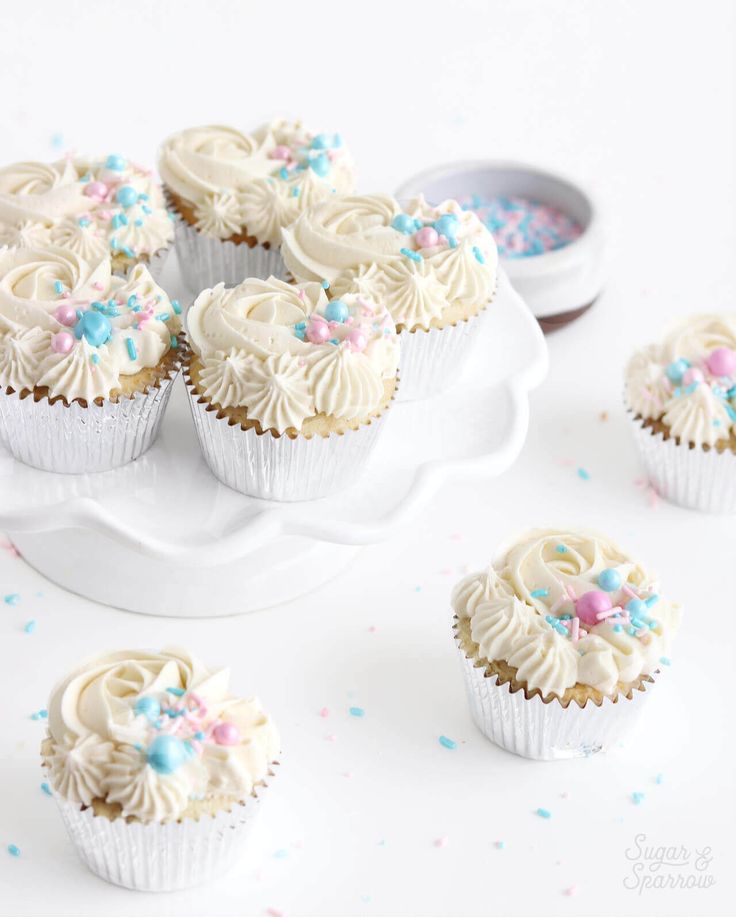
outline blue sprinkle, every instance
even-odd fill
[[[422,261],[422,257],[419,253],[409,249],[402,247],[400,249],[400,253],[411,260],[418,263]]]
[[[171,304],[174,311],[177,315],[181,314],[182,310],[181,306],[178,300],[171,300]]]
[[[134,222],[135,227],[139,227],[143,226],[143,220],[140,218],[136,218]]]
[[[48,717],[48,711],[44,708],[42,708],[42,709],[38,711],[38,714],[41,719],[47,719]]]
[[[365,714],[365,710],[360,707],[354,706],[349,708],[349,712],[351,716],[358,717],[363,717]]]
[[[118,248],[118,243],[117,241],[114,237],[110,239],[109,246],[111,250],[116,251]]]
[[[204,732],[200,731],[196,731],[194,735],[195,740],[200,741],[204,740],[205,736]]]
[[[53,283],[55,294],[59,295],[63,292],[64,288],[61,281],[57,279]]]
[[[474,255],[476,259],[481,265],[485,263],[485,259],[483,255],[478,246],[474,246],[472,250]]]
[[[12,843],[7,846],[7,850],[10,855],[14,857],[20,857],[21,853],[21,849]]]
[[[505,841],[497,841],[495,845],[497,849],[505,849],[506,845]]]
[[[274,852],[273,857],[277,859],[284,859],[288,857],[288,851],[285,849],[279,849]]]
[[[340,343],[339,339],[335,338],[331,338],[328,342],[329,343],[336,346]]]
[[[137,303],[137,298],[136,294],[133,294],[128,298],[127,303],[128,308],[133,308]]]
[[[655,780],[655,784],[660,785],[663,783],[664,778],[662,773],[660,773],[656,775]]]
[[[403,213],[399,213],[392,221],[392,228],[404,234],[409,235],[415,231],[415,220],[407,214]]]
[[[167,313],[161,313],[156,316],[155,316],[157,320],[164,322],[166,322],[170,320],[171,316]]]
[[[549,588],[539,589],[534,590],[529,594],[534,598],[538,598],[545,597],[549,595]]]
[[[667,657],[664,656],[660,657],[659,662],[664,665],[669,666],[671,665],[671,660]]]
[[[52,792],[50,787],[48,783],[46,782],[42,782],[40,786],[41,790],[47,795],[52,797]]]
[[[456,748],[457,743],[453,740],[443,735],[439,736],[439,743],[445,748],[452,750]]]
[[[31,634],[35,631],[36,627],[36,621],[32,619],[25,624],[24,629],[25,633]]]
[[[613,627],[613,631],[616,633],[621,633],[623,629],[622,625],[620,624],[615,624]]]
[[[645,599],[645,604],[649,607],[653,606],[659,599],[659,595],[655,594],[652,594]]]
[[[631,795],[632,802],[636,805],[640,805],[643,801],[645,797],[644,793],[638,791],[634,791]]]
[[[105,168],[115,171],[123,171],[126,166],[126,162],[123,157],[115,154],[111,154],[106,158]]]
[[[176,336],[172,334],[170,337],[170,347],[173,349],[178,349],[178,340]]]
[[[141,210],[145,215],[149,215],[152,213],[152,209],[146,205],[142,205]],[[174,218],[173,214],[170,211],[168,214],[169,218],[173,220]],[[140,196],[143,197],[143,195]]]
[[[4,595],[4,602],[9,605],[14,606],[18,604],[21,600],[21,596],[16,593]]]
[[[542,818],[547,819],[551,818],[551,811],[541,807],[536,810],[537,815]]]
[[[279,170],[279,176],[284,180],[288,179],[289,175],[289,173],[288,169],[284,166]]]
[[[135,361],[137,358],[137,351],[136,346],[134,340],[129,336],[126,340],[126,345],[128,354],[131,361]]]
[[[568,550],[566,546],[562,544],[558,544],[555,549],[557,553],[558,553],[562,554],[567,553]]]
[[[330,286],[330,285],[329,281],[325,279],[321,283],[321,285],[324,290],[328,290]]]
[[[583,480],[589,480],[590,476],[589,472],[584,468],[581,467],[577,469],[578,476]]]
[[[131,258],[131,259],[135,257],[135,254],[132,248],[128,246],[123,246],[122,250],[126,257]]]
[[[294,186],[296,187],[293,187],[291,192],[291,196],[295,198],[299,196],[300,190],[298,186]]]
[[[88,227],[91,223],[90,219],[86,217],[83,217],[78,220],[78,225],[83,228],[84,228]]]
[[[186,693],[185,689],[178,687],[170,687],[165,690],[169,693],[178,697],[182,696]]]

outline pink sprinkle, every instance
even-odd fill
[[[438,848],[445,848],[448,843],[448,837],[439,837],[434,842],[434,846]]]
[[[5,550],[13,557],[21,557],[20,553],[13,543],[8,540],[6,540],[0,543],[0,549]]]
[[[622,613],[623,609],[619,606],[615,606],[610,609],[596,614],[596,619],[600,621],[604,620],[609,617],[613,615]]]
[[[330,712],[328,708],[327,707],[323,707],[319,712],[319,716],[324,718],[328,717]]]
[[[374,633],[377,632],[377,627],[375,626],[371,626],[367,629],[370,633]]]
[[[100,291],[104,290],[104,286],[101,282],[97,281],[92,284],[93,288]]]
[[[344,778],[350,779],[353,777],[353,773],[351,772],[344,772],[343,775]]]
[[[283,912],[273,907],[269,907],[266,911],[267,917],[284,917]]]
[[[577,617],[572,618],[571,637],[574,644],[579,640],[580,619]]]
[[[571,585],[566,585],[565,588],[568,596],[573,602],[576,601],[576,595],[575,591]]]
[[[334,742],[337,740],[337,736],[334,734],[329,734],[325,736],[325,740],[330,742]]]
[[[564,895],[571,897],[576,895],[578,891],[578,887],[574,885],[564,890]]]

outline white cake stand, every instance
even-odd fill
[[[542,381],[547,369],[547,350],[539,325],[503,275],[487,322],[462,379],[448,393],[423,401],[394,404],[366,474],[347,490],[315,502],[280,504],[248,498],[220,484],[210,473],[200,454],[181,379],[177,380],[160,437],[148,453],[127,467],[104,473],[72,476],[51,474],[19,464],[0,446],[0,525],[30,565],[64,588],[99,602],[137,612],[175,616],[218,616],[248,612],[295,598],[326,582],[349,563],[361,545],[385,540],[422,513],[448,481],[491,478],[504,472],[517,458],[526,437],[529,413],[528,392]]]

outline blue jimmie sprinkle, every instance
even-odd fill
[[[9,605],[14,606],[18,604],[21,600],[21,596],[16,593],[4,595],[4,602]]]
[[[186,693],[184,688],[176,687],[170,687],[165,690],[169,693],[178,697],[182,696]]]
[[[351,716],[359,718],[365,716],[365,710],[360,707],[354,706],[349,708],[349,712]]]
[[[288,857],[288,851],[285,849],[279,849],[274,852],[273,857],[277,859],[284,859]]]
[[[621,624],[615,624],[613,627],[613,631],[616,633],[620,633],[624,630]]]
[[[549,595],[549,588],[541,588],[543,589],[538,589],[531,591],[530,595],[534,598],[538,598],[545,597]]]
[[[661,664],[668,666],[670,666],[671,665],[671,661],[668,657],[662,656],[659,660]]]
[[[36,628],[36,621],[31,618],[24,626],[24,632],[28,634],[32,634]]]
[[[131,309],[137,305],[137,298],[136,294],[132,294],[128,299],[127,302],[127,306]]]
[[[418,263],[422,261],[422,257],[419,253],[409,249],[402,247],[400,249],[400,253],[411,260]]]
[[[11,843],[7,845],[7,850],[10,855],[17,858],[21,856],[21,849],[16,845]]]
[[[656,775],[655,780],[655,784],[660,785],[663,783],[664,777],[662,773],[660,773]]]
[[[474,246],[472,250],[475,257],[477,261],[481,264],[485,264],[485,259],[483,255],[478,246]]]
[[[86,217],[83,217],[78,220],[78,225],[83,228],[84,228],[88,227],[91,223],[90,219]]]
[[[589,480],[590,476],[589,472],[584,468],[581,467],[577,469],[578,476],[583,480]]]
[[[280,169],[279,174],[280,178],[284,180],[288,179],[289,175],[289,171],[288,170],[285,166]]]
[[[99,364],[100,360],[100,359],[99,355],[95,353],[91,355],[90,359],[93,365],[95,365]]]
[[[653,606],[659,599],[659,595],[655,594],[652,594],[645,599],[645,604],[649,607]]]
[[[170,346],[173,350],[178,348],[178,341],[176,335],[171,334],[170,339]]]
[[[40,786],[41,790],[47,795],[52,797],[52,792],[50,787],[48,783],[46,782],[42,782]]]
[[[131,258],[131,259],[135,257],[135,254],[132,248],[128,246],[123,246],[122,250],[126,257]]]
[[[456,748],[457,743],[453,740],[443,735],[439,736],[439,743],[445,748],[452,750]]]
[[[540,807],[536,810],[536,814],[541,818],[548,819],[552,817],[551,813],[549,810]]]
[[[126,346],[129,357],[131,361],[135,361],[137,358],[137,351],[136,346],[134,340],[129,336],[126,340]]]
[[[174,311],[177,315],[181,314],[182,310],[181,306],[178,300],[171,300],[171,304]]]
[[[64,288],[62,282],[59,280],[55,280],[53,285],[55,293],[59,295],[63,292]]]
[[[562,554],[567,553],[568,550],[566,546],[562,544],[558,544],[555,549],[557,553],[558,553]]]
[[[644,793],[638,791],[634,791],[631,795],[632,802],[636,805],[640,805],[643,801],[645,797]]]
[[[166,322],[170,320],[171,316],[167,313],[163,312],[165,313],[159,313],[159,314],[155,316],[157,320],[164,322]]]
[[[293,187],[291,192],[291,196],[295,198],[299,196],[300,190],[298,186],[294,186],[296,187]]]

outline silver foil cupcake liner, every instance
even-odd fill
[[[720,453],[713,449],[708,450],[685,443],[677,442],[674,437],[665,438],[662,432],[655,432],[628,410],[631,429],[650,483],[659,495],[672,502],[684,507],[710,513],[736,513],[736,455],[729,448]]]
[[[122,817],[112,819],[95,815],[92,808],[67,801],[54,790],[53,794],[68,834],[82,862],[97,876],[110,883],[138,891],[167,892],[203,884],[229,870],[242,854],[266,789],[267,783],[244,803],[234,803],[230,811],[220,811],[214,816],[206,815],[197,820],[186,818],[179,822],[153,823],[128,822]]]
[[[599,706],[589,700],[582,709],[575,701],[565,707],[556,699],[545,704],[537,694],[526,698],[524,690],[511,691],[511,685],[507,683],[498,685],[495,673],[485,677],[486,665],[481,661],[466,656],[459,643],[467,696],[473,720],[483,734],[494,743],[512,753],[531,759],[550,760],[584,757],[606,750],[617,742],[635,725],[654,683],[647,683],[645,690],[633,690],[631,698],[619,694],[615,701],[606,697]]]
[[[177,255],[181,272],[188,287],[195,292],[210,288],[221,282],[229,286],[237,285],[249,277],[267,279],[270,275],[285,280],[287,273],[279,248],[266,248],[260,245],[250,248],[246,243],[238,244],[204,235],[177,215],[175,221],[175,235]]]
[[[460,378],[464,364],[481,331],[489,310],[486,306],[478,315],[441,329],[402,331],[399,336],[401,350],[400,365],[402,385],[396,401],[405,401],[421,399],[444,391]]]
[[[259,434],[254,428],[243,430],[239,424],[230,424],[225,416],[218,418],[218,411],[209,402],[200,400],[190,383],[187,387],[192,414],[202,452],[211,471],[222,483],[242,493],[263,499],[290,502],[316,499],[346,488],[358,478],[367,462],[386,419],[386,411],[342,435],[332,434],[326,437],[315,435],[309,438],[300,435],[293,439],[285,435],[277,437],[268,432]]]
[[[31,393],[23,397],[0,390],[0,440],[17,460],[42,470],[60,473],[81,473],[106,471],[128,463],[145,453],[156,439],[178,369],[145,393],[139,392],[115,402],[105,401],[100,405],[93,403],[86,407],[76,402],[68,405],[59,400],[52,403],[45,397],[35,401]]]

